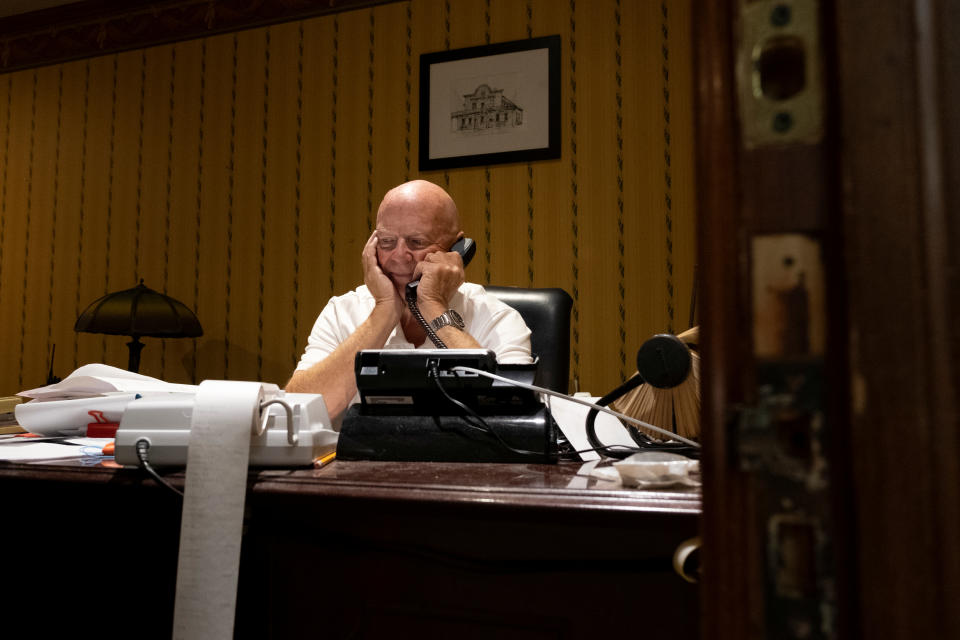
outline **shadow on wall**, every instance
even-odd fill
[[[238,343],[226,343],[221,339],[199,339],[196,349],[196,369],[192,349],[183,354],[180,360],[185,378],[195,384],[207,379],[214,379],[267,382],[275,383],[282,388],[292,374],[293,365],[275,358],[263,357],[258,377],[258,358],[255,352]]]

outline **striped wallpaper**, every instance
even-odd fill
[[[56,344],[55,373],[61,376],[90,361],[125,367],[127,338],[74,333],[77,314],[100,295],[144,283],[193,307],[205,329],[201,339],[145,339],[140,372],[179,383],[221,378],[286,382],[304,345],[313,321],[329,297],[353,288],[362,280],[359,257],[384,191],[404,180],[422,176],[447,188],[458,203],[466,232],[478,241],[479,252],[466,273],[472,282],[567,289],[574,298],[571,375],[580,389],[602,394],[633,372],[636,349],[651,334],[688,328],[695,249],[689,0],[414,0],[0,75],[0,305],[2,317],[0,396],[44,384],[51,351]],[[550,34],[562,35],[562,157],[556,160],[420,173],[417,168],[419,54]]]

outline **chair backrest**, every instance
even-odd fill
[[[570,317],[572,306],[572,297],[561,288],[532,288],[485,286],[486,291],[518,311],[531,331],[531,347],[534,357],[540,357],[534,384],[567,394],[569,387],[570,327]]]

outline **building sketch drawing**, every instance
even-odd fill
[[[462,108],[451,112],[451,128],[452,132],[475,133],[492,133],[498,130],[517,127],[523,125],[523,109],[512,101],[503,95],[504,89],[494,89],[486,84],[480,84],[473,92],[462,96]]]

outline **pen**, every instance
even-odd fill
[[[322,456],[314,459],[314,464],[313,462],[315,468],[321,468],[327,464],[335,459],[336,455],[336,451],[334,451]]]

